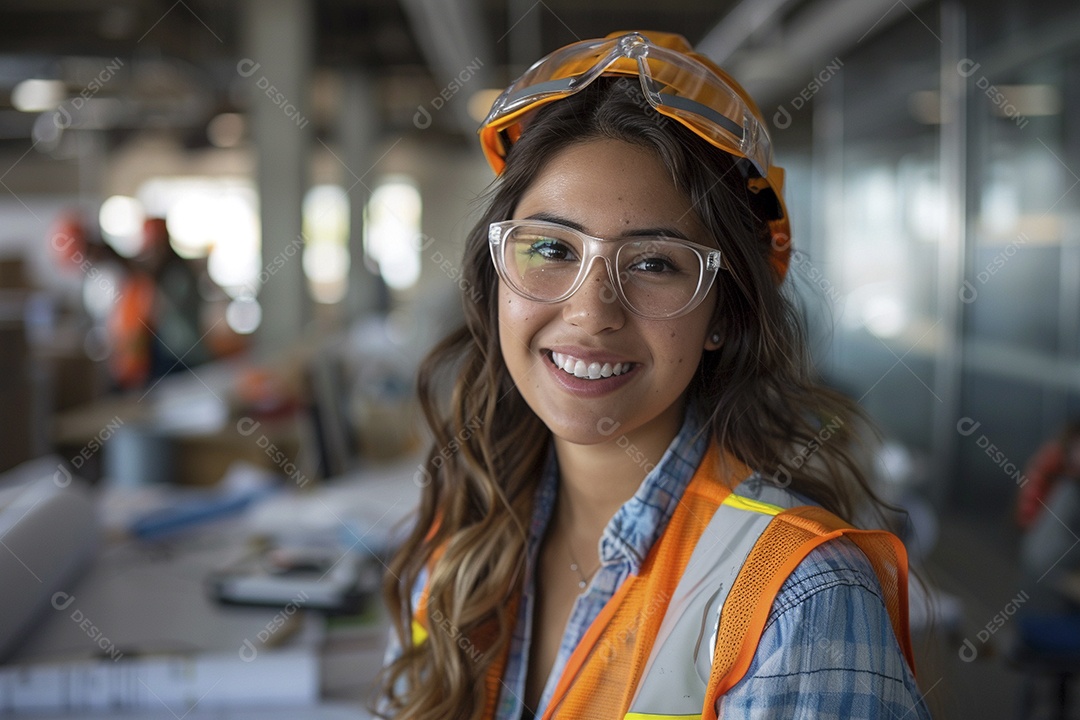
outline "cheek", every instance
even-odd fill
[[[703,306],[689,316],[682,318],[677,327],[668,327],[654,340],[654,347],[662,348],[663,362],[669,372],[688,382],[697,370],[703,356],[708,338],[711,319],[711,310],[706,310],[708,298]]]
[[[500,336],[500,345],[504,354],[504,360],[508,351],[519,350],[522,346],[529,347],[530,339],[535,330],[535,305],[522,299],[512,292],[507,290],[500,284],[498,295],[498,320]]]
[[[649,333],[647,342],[653,353],[653,359],[659,369],[669,377],[681,379],[690,377],[696,371],[704,351],[705,335],[704,325],[699,322],[690,322],[672,326],[661,327]]]

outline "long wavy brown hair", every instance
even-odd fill
[[[383,590],[403,652],[383,671],[380,713],[389,717],[439,720],[478,717],[484,712],[487,671],[506,651],[516,619],[513,601],[523,582],[527,534],[535,491],[550,444],[550,433],[517,391],[501,356],[498,332],[497,277],[488,250],[488,223],[510,218],[519,200],[547,161],[567,146],[600,138],[617,139],[653,150],[697,211],[725,258],[712,325],[724,337],[720,349],[705,353],[687,394],[715,442],[750,467],[848,519],[860,497],[874,498],[852,447],[854,421],[862,416],[855,403],[821,385],[812,372],[799,312],[770,265],[769,201],[750,192],[736,159],[651,109],[635,82],[602,78],[583,91],[540,109],[509,153],[505,170],[490,190],[487,210],[467,238],[462,277],[475,292],[464,302],[465,323],[435,347],[420,368],[417,392],[435,441],[420,475],[424,484],[416,522],[407,540],[393,557]],[[412,590],[426,570],[428,639],[412,643]]]

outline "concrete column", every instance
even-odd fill
[[[959,436],[957,428],[962,406],[961,390],[964,344],[965,304],[960,302],[959,294],[965,278],[965,268],[973,252],[971,237],[968,231],[969,186],[968,177],[970,141],[969,137],[968,90],[966,79],[957,70],[959,62],[966,57],[967,25],[963,4],[955,0],[949,0],[941,5],[940,89],[942,122],[940,126],[939,163],[942,193],[946,196],[946,214],[938,255],[938,305],[941,324],[936,331],[940,338],[935,358],[933,386],[940,403],[935,407],[932,452],[933,471],[936,482],[929,489],[931,500],[939,511],[955,505],[959,491]]]
[[[377,149],[379,130],[373,86],[370,77],[361,72],[348,72],[343,77],[341,102],[338,123],[338,144],[345,169],[342,183],[348,191],[350,219],[349,243],[350,265],[348,291],[345,299],[347,319],[351,320],[373,311],[386,311],[387,293],[381,277],[371,272],[364,263],[363,235],[364,231],[363,213],[377,178],[370,170],[378,158]]]
[[[272,354],[297,341],[311,316],[311,303],[302,266],[302,201],[309,184],[309,159],[314,128],[310,118],[310,93],[313,59],[313,4],[303,0],[242,0],[243,56],[236,69],[247,84],[248,110],[256,151],[256,176],[261,227],[263,284],[258,296],[262,309],[262,322],[257,332],[256,345],[259,354]]]

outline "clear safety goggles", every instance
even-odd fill
[[[630,33],[618,37],[581,41],[559,49],[537,62],[499,96],[481,127],[482,144],[493,166],[505,156],[508,146],[497,134],[518,123],[524,114],[538,106],[578,92],[603,75],[637,76],[646,100],[656,111],[681,123],[714,145],[749,160],[762,178],[768,177],[772,159],[771,143],[767,130],[740,94],[715,70],[685,53],[658,45],[639,33]]]
[[[601,259],[606,266],[609,283],[599,294],[604,302],[621,301],[628,310],[644,318],[657,319],[675,318],[690,312],[705,298],[721,266],[720,250],[677,238],[661,237],[631,237],[610,240],[591,236],[560,224],[537,220],[507,220],[489,225],[489,244],[495,268],[503,282],[521,296],[540,303],[556,303],[571,297],[581,286],[596,261]]]

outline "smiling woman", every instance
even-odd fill
[[[404,718],[647,718],[928,716],[914,680],[906,612],[907,562],[902,545],[888,533],[854,529],[845,520],[861,502],[876,503],[851,450],[857,407],[813,379],[796,313],[782,288],[790,253],[782,171],[775,166],[759,111],[735,82],[676,35],[634,33],[570,45],[537,63],[498,99],[480,131],[484,150],[499,176],[486,213],[467,240],[462,277],[481,294],[465,307],[467,323],[433,350],[421,371],[419,388],[435,443],[428,457],[418,523],[392,563],[384,591],[395,622],[378,712]],[[452,378],[448,402],[441,379]]]

